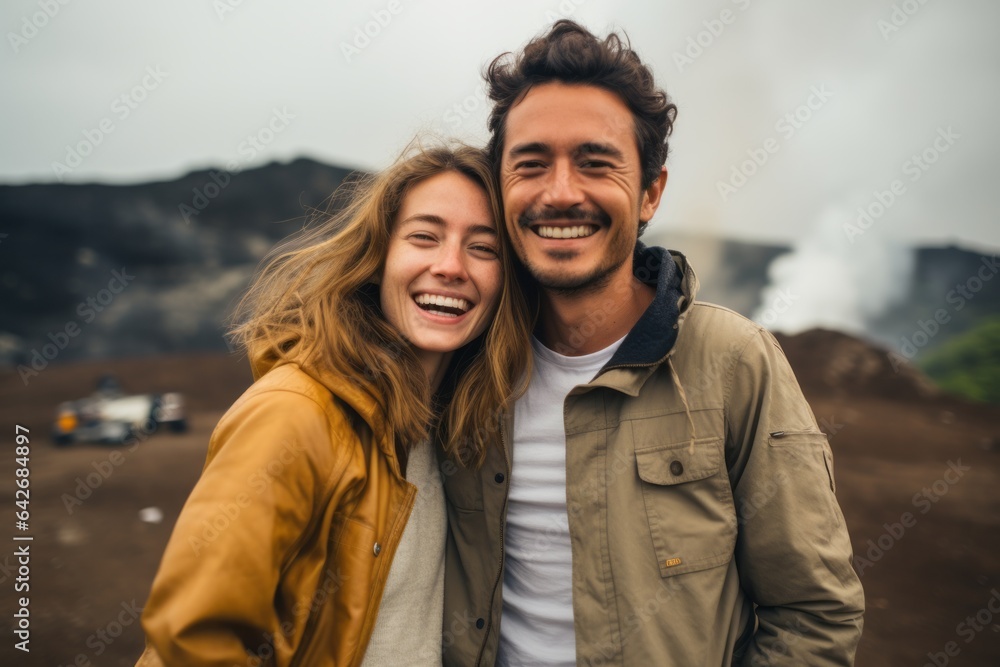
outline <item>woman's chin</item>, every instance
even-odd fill
[[[420,355],[425,354],[445,354],[455,352],[473,341],[485,330],[484,326],[470,327],[471,322],[462,323],[453,330],[442,331],[438,326],[426,327],[421,327],[419,331],[409,331],[405,333],[406,337],[415,351]]]
[[[411,341],[411,345],[418,356],[443,355],[453,353],[470,342],[472,338],[464,338],[459,339],[455,338],[443,339],[441,337],[433,338],[429,336],[422,340]]]

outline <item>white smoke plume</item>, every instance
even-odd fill
[[[854,237],[852,244],[844,230],[844,222],[853,221],[855,215],[848,207],[838,206],[823,211],[812,231],[795,244],[791,253],[777,257],[768,268],[769,284],[763,291],[761,303],[752,318],[770,330],[793,334],[813,328],[827,328],[857,335],[869,334],[868,325],[875,318],[907,296],[915,264],[913,251],[874,232]]]

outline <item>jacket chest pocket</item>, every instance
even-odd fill
[[[453,462],[449,461],[442,465],[443,483],[446,499],[453,507],[466,512],[483,511],[483,484],[482,477],[485,473],[460,467]]]
[[[729,562],[733,555],[737,532],[734,503],[727,473],[723,464],[722,438],[711,438],[687,442],[638,448],[634,451],[651,539],[661,574],[665,577],[712,568]]]

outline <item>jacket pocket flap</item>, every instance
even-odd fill
[[[721,458],[720,438],[695,440],[693,448],[689,442],[651,447],[635,451],[639,478],[645,482],[663,486],[680,484],[707,478],[719,473]]]
[[[375,528],[365,523],[342,514],[338,514],[333,517],[330,539],[336,547],[344,547],[359,550],[365,553],[371,553],[377,541]]]

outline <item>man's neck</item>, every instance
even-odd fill
[[[535,334],[546,347],[566,356],[578,356],[593,353],[603,349],[625,336],[632,328],[655,298],[655,289],[634,277],[630,271],[626,274],[619,274],[607,285],[595,291],[576,295],[568,295],[543,289],[541,295],[539,324]]]

